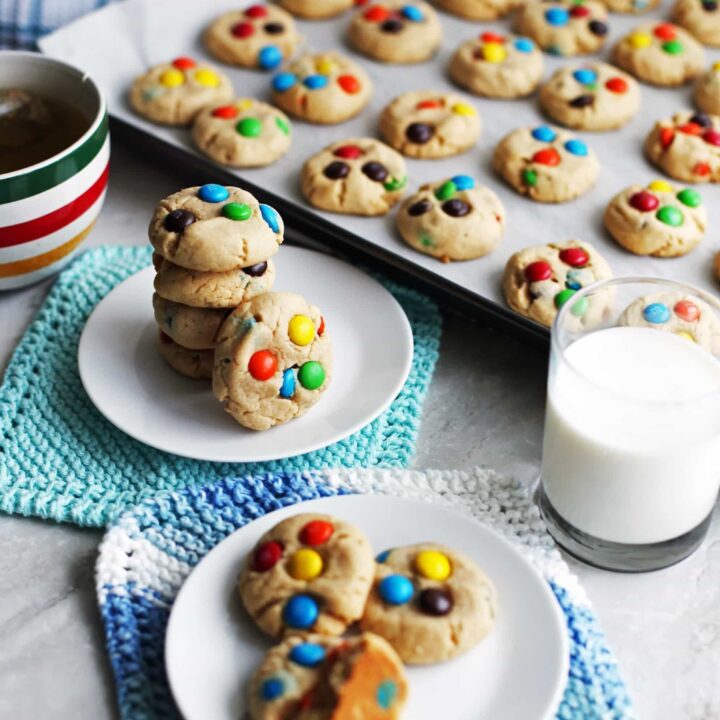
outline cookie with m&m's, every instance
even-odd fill
[[[244,607],[260,629],[274,638],[309,633],[333,636],[341,635],[349,625],[361,618],[374,576],[374,565],[372,549],[364,533],[353,525],[335,517],[305,512],[286,518],[264,533],[250,552],[238,580],[238,591]]]
[[[672,9],[671,18],[674,22],[688,30],[702,44],[714,47],[720,46],[720,9],[717,0],[676,0]]]
[[[276,253],[283,240],[284,227],[281,216],[271,206],[259,203],[253,195],[239,188],[211,183],[197,187],[186,188],[162,200],[156,208],[149,226],[149,239],[156,252],[172,263],[191,270],[222,272],[248,267],[266,261]]]
[[[305,198],[315,207],[332,212],[370,216],[383,215],[400,200],[407,182],[407,172],[404,159],[398,152],[381,142],[372,138],[353,138],[331,144],[305,162],[301,172],[301,190]]]
[[[408,91],[392,100],[382,111],[379,121],[380,133],[387,143],[405,156],[419,158],[437,158],[451,156],[464,152],[476,144],[481,132],[482,124],[478,111],[459,94],[429,91]]]
[[[279,4],[286,10],[295,16],[309,20],[329,18],[344,12],[353,7],[355,3],[354,0],[279,0]]]
[[[720,61],[714,63],[711,67],[698,78],[695,84],[694,91],[694,97],[695,103],[699,109],[706,113],[720,115]]]
[[[209,349],[214,348],[216,334],[230,311],[226,308],[206,308],[195,307],[167,300],[154,292],[153,297],[154,316],[158,327],[167,335],[178,344],[188,349]]]
[[[584,142],[569,132],[546,125],[529,128],[519,128],[506,135],[496,147],[493,157],[493,168],[504,180],[519,193],[534,201],[550,203],[565,202],[581,195],[591,188],[599,175],[599,163],[593,150]]]
[[[332,124],[342,122],[356,115],[367,105],[372,93],[372,82],[363,68],[351,59],[335,51],[325,53],[305,55],[274,76],[271,84],[273,102],[287,113],[309,122],[324,124]]]
[[[286,153],[291,143],[291,127],[287,116],[275,107],[251,98],[240,98],[227,103],[208,106],[195,119],[192,129],[192,136],[196,145],[202,152],[221,164],[233,167],[262,167],[273,163]]]
[[[477,95],[495,98],[514,98],[526,96],[534,91],[540,82],[544,71],[543,55],[536,43],[529,38],[489,31],[483,31],[476,39],[467,41],[460,45],[453,55],[448,70],[451,79],[459,86]]]
[[[197,114],[208,104],[225,102],[231,100],[233,93],[232,85],[229,79],[215,68],[203,62],[199,62],[189,57],[179,57],[169,62],[156,65],[135,79],[130,91],[129,100],[132,107],[140,115],[155,122],[170,125],[189,125]]]
[[[277,5],[269,4],[254,4],[242,10],[228,12],[215,19],[204,32],[204,42],[211,55],[228,64],[268,71],[277,69],[283,61],[292,55],[300,39],[292,16]]]
[[[541,89],[539,96],[540,104],[545,113],[556,122],[574,129],[597,131],[613,130],[624,125],[636,115],[640,107],[640,87],[633,77],[611,65],[599,62],[559,68]]]
[[[697,183],[706,182],[720,182],[720,117],[704,113],[680,112],[670,118],[658,121],[647,136],[645,144],[645,150],[648,157],[654,164],[668,175],[680,181]]]
[[[406,664],[428,664],[444,661],[466,652],[479,643],[492,630],[496,613],[496,593],[491,581],[471,558],[456,550],[434,543],[423,543],[386,550],[377,557],[374,581],[361,622],[361,629],[385,637]]]
[[[661,0],[603,0],[609,11],[614,13],[633,14],[642,14],[648,12],[658,6]]]
[[[436,0],[436,6],[443,10],[468,20],[479,21],[484,21],[493,20],[506,15],[513,11],[521,4],[522,0]]]
[[[616,242],[629,251],[639,255],[649,255],[657,257],[676,257],[686,254],[697,246],[704,237],[707,224],[707,212],[700,194],[692,188],[677,188],[663,180],[655,180],[646,187],[632,185],[616,195],[607,206],[604,217],[605,226]]]
[[[548,54],[560,56],[573,56],[597,52],[607,40],[609,31],[607,10],[604,4],[596,0],[549,0],[545,2],[527,2],[520,6],[515,16],[514,29],[520,34],[530,37]]]
[[[422,62],[432,57],[440,45],[442,37],[442,29],[436,12],[430,5],[420,0],[385,0],[364,6],[351,21],[348,30],[348,38],[351,45],[362,54],[379,61],[389,63],[415,63]]]
[[[526,248],[512,255],[506,265],[503,280],[503,292],[508,306],[516,312],[547,327],[551,326],[560,308],[567,302],[572,302],[571,313],[578,328],[591,327],[604,319],[613,302],[611,293],[602,291],[576,301],[571,300],[578,290],[597,281],[612,278],[610,266],[595,248],[588,243],[577,240],[570,240],[566,242],[555,242]]]
[[[251,680],[249,687],[248,707],[252,720],[275,720],[291,718],[326,718],[330,720],[396,720],[401,716],[408,694],[408,683],[401,660],[388,642],[371,632],[343,639],[314,634],[303,637],[291,636],[269,650]]]
[[[193,349],[182,346],[161,330],[158,330],[158,344],[159,352],[168,365],[181,375],[193,379],[207,379],[212,378],[214,355],[213,349]]]
[[[478,185],[472,177],[465,175],[458,175],[449,179],[424,185],[404,202],[397,213],[396,222],[399,233],[410,247],[444,261],[455,260],[466,260],[481,257],[494,250],[500,242],[505,229],[505,210],[499,199],[493,191],[486,187]]]
[[[265,430],[299,417],[319,401],[330,384],[332,365],[332,343],[321,311],[298,294],[283,292],[264,292],[242,303],[228,316],[217,335],[213,391],[228,413],[241,425],[253,430]]]
[[[697,296],[674,291],[663,291],[638,298],[625,309],[619,320],[619,325],[626,326],[643,327],[673,334],[682,340],[692,342],[716,355],[720,354],[720,315],[717,307],[712,307]]]
[[[641,80],[654,85],[670,87],[681,85],[696,77],[702,72],[704,65],[704,49],[686,30],[668,22],[652,22],[640,26],[618,41],[612,52],[612,62]]]

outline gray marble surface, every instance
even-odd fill
[[[101,720],[117,717],[111,673],[104,651],[102,630],[95,602],[93,570],[101,533],[30,519],[0,516],[0,718],[18,720],[64,719]],[[651,720],[717,720],[720,716],[720,522],[717,517],[706,542],[694,556],[671,569],[638,576],[607,573],[569,561],[583,583],[599,615],[633,695],[639,717]],[[426,405],[415,464],[419,468],[487,466],[529,482],[537,475],[540,458],[544,402],[545,356],[503,335],[456,316],[446,316],[440,360]],[[106,205],[88,243],[144,244],[148,214],[154,202],[184,184],[178,176],[144,163],[115,146],[110,187]],[[47,290],[47,283],[23,291],[0,295],[0,365],[3,369],[14,347]]]

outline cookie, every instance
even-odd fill
[[[502,178],[519,193],[535,201],[552,203],[568,201],[583,194],[593,186],[599,174],[599,165],[596,155],[583,141],[566,131],[544,125],[531,128],[520,128],[509,133],[496,147],[493,158],[493,167]]]
[[[638,298],[625,309],[618,323],[623,326],[645,327],[675,334],[685,340],[697,343],[701,348],[720,355],[720,319],[713,308],[696,296],[673,291],[665,291]]]
[[[372,83],[365,70],[352,60],[341,54],[333,51],[320,54],[306,55],[275,76],[272,81],[272,99],[275,104],[290,114],[307,121],[322,124],[332,124],[342,122],[356,115],[367,105],[372,93]]]
[[[216,334],[230,311],[226,309],[200,308],[174,302],[166,299],[154,292],[153,297],[154,315],[159,328],[174,341],[185,348],[193,350],[214,349]]]
[[[438,258],[444,261],[473,259],[486,255],[497,247],[505,230],[505,211],[499,199],[490,189],[476,184],[473,178],[466,175],[458,175],[448,180],[424,185],[403,203],[396,217],[397,230],[408,245],[421,252]]]
[[[661,0],[602,0],[610,12],[626,14],[641,14],[650,11],[659,5]]]
[[[459,95],[432,91],[411,91],[397,97],[383,109],[379,121],[380,134],[389,145],[408,157],[423,158],[437,158],[455,155],[466,151],[477,142],[481,131],[481,120],[477,110]]]
[[[707,224],[707,213],[700,194],[696,190],[689,188],[678,189],[663,180],[656,180],[644,188],[638,185],[631,186],[616,195],[610,202],[605,212],[604,220],[607,230],[622,247],[638,255],[651,255],[657,257],[675,257],[685,254],[697,246],[704,236]]]
[[[175,264],[155,253],[153,259],[156,269],[154,284],[156,292],[167,300],[196,308],[234,308],[241,303],[255,296],[272,289],[275,278],[275,266],[271,259],[249,266],[221,272],[214,272],[191,270]]]
[[[227,104],[215,105],[206,108],[196,118],[193,124],[192,135],[195,144],[202,152],[221,164],[233,167],[259,167],[269,165],[276,161],[286,153],[291,143],[291,128],[289,120],[284,113],[268,104],[250,98],[240,98]]]
[[[720,281],[720,251],[715,256],[713,262],[713,271],[716,279]]]
[[[340,519],[326,515],[304,513],[292,516],[280,522],[262,536],[247,559],[238,581],[238,591],[244,606],[256,624],[266,633],[275,638],[308,632],[334,636],[342,634],[349,625],[361,618],[373,579],[374,567],[372,549],[365,535],[356,527]]]
[[[592,131],[612,130],[623,126],[636,115],[640,107],[640,89],[636,80],[626,73],[610,65],[599,62],[594,62],[572,67],[565,67],[556,71],[550,79],[541,89],[539,98],[542,109],[550,118],[563,125],[571,128]]]
[[[144,74],[136,78],[131,88],[129,98],[131,106],[140,115],[155,122],[170,125],[189,125],[197,114],[208,104],[227,102],[233,97],[233,89],[230,80],[214,68],[204,63],[200,63],[188,57],[179,57],[168,63],[162,63],[151,68]]]
[[[720,10],[717,0],[676,0],[671,13],[671,19],[691,33],[698,41],[705,45],[716,47],[720,47]]]
[[[547,53],[559,56],[572,56],[597,52],[605,42],[609,32],[606,7],[596,0],[550,0],[544,3],[531,0],[521,5],[515,17],[515,29],[518,33],[529,36]]]
[[[292,16],[276,5],[255,4],[241,10],[228,12],[217,18],[207,29],[204,35],[204,42],[210,53],[222,62],[248,68],[257,68],[263,70],[273,70],[279,67],[285,59],[291,56],[300,40]]]
[[[512,255],[506,265],[503,280],[503,293],[508,306],[516,312],[547,327],[551,326],[559,310],[578,290],[595,282],[612,278],[612,272],[606,261],[590,244],[575,240],[535,246],[524,249]],[[582,299],[571,307],[572,315],[577,319],[578,327],[592,326],[604,318],[611,305],[612,295],[600,292]]]
[[[668,22],[654,22],[640,26],[620,40],[615,46],[612,52],[612,62],[641,80],[654,85],[671,87],[681,85],[696,77],[702,72],[704,65],[704,52],[702,47],[688,32]]]
[[[461,44],[453,55],[448,70],[451,79],[459,86],[477,95],[495,98],[511,99],[525,96],[533,92],[540,83],[544,70],[544,63],[542,53],[534,42],[527,38],[486,31],[480,34],[476,40],[470,40]]]
[[[348,29],[348,38],[351,45],[359,52],[378,61],[389,63],[416,63],[425,61],[434,55],[440,45],[442,37],[442,29],[436,13],[431,6],[418,0],[409,3],[405,0],[387,0],[382,3],[373,3],[362,10],[352,20]]]
[[[423,543],[388,550],[377,557],[375,579],[361,622],[361,628],[385,638],[394,648],[406,664],[428,664],[447,660],[469,650],[482,640],[492,629],[496,612],[495,590],[491,582],[470,558],[455,550],[433,543]]]
[[[436,0],[435,5],[446,12],[451,13],[467,20],[480,21],[485,21],[494,20],[508,14],[521,4],[522,0]]]
[[[217,335],[216,358],[213,385],[215,395],[224,405],[226,411],[242,426],[255,430],[264,430],[301,416],[320,399],[330,384],[332,360],[332,346],[321,312],[299,295],[289,293],[265,292],[238,306],[227,319]]]
[[[332,212],[372,216],[383,215],[400,200],[407,181],[407,173],[404,160],[400,154],[380,141],[370,138],[356,138],[334,143],[306,161],[301,172],[301,190],[306,199],[314,206]]]
[[[699,77],[695,85],[694,92],[694,99],[697,106],[704,112],[716,115],[720,115],[720,61],[715,63],[704,73]]]
[[[354,0],[280,0],[280,5],[286,10],[295,16],[311,20],[328,18],[343,13],[355,5]]]
[[[408,683],[402,663],[390,644],[382,638],[371,633],[342,639],[320,635],[309,635],[303,638],[291,636],[268,651],[261,665],[252,678],[249,690],[249,709],[252,720],[279,720],[283,718],[333,718],[337,720],[394,720],[400,718],[408,693]]]
[[[200,349],[196,350],[185,348],[178,344],[170,337],[160,330],[158,334],[158,345],[160,353],[169,366],[180,374],[193,379],[211,379],[213,373],[214,353],[213,349]]]
[[[646,154],[653,163],[671,177],[686,182],[720,182],[720,117],[703,113],[681,112],[668,119],[657,122],[647,137],[645,145]]]
[[[241,189],[214,184],[207,184],[200,187],[186,188],[162,200],[156,208],[149,227],[149,239],[155,250],[169,261],[188,269],[216,272],[223,272],[253,265],[265,261],[276,253],[283,240],[284,225],[280,216],[271,206],[259,203],[253,195]]]

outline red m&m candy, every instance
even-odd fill
[[[525,267],[524,272],[525,278],[530,282],[537,282],[547,280],[552,277],[552,270],[550,265],[544,261],[536,261]]]
[[[505,37],[500,34],[488,31],[487,31],[480,34],[480,39],[485,43],[505,43]]]
[[[700,318],[701,312],[698,306],[690,300],[680,300],[675,305],[673,309],[674,313],[681,319],[687,322],[694,322]]]
[[[307,523],[302,529],[300,535],[300,539],[303,544],[314,546],[318,546],[327,542],[334,533],[334,526],[329,522],[322,520],[314,520]]]
[[[645,191],[641,191],[632,195],[629,200],[629,204],[634,208],[642,212],[650,212],[656,209],[659,205],[659,201],[652,193]]]
[[[233,119],[237,116],[238,112],[237,107],[230,105],[226,106],[222,106],[217,108],[212,112],[212,116],[223,119]]]
[[[322,336],[325,330],[325,324],[324,317],[321,316],[320,324],[317,331],[318,336]]]
[[[710,174],[711,170],[710,166],[706,163],[702,162],[698,162],[693,168],[693,173],[699,176],[704,177],[708,176]]]
[[[261,350],[254,353],[250,358],[248,365],[248,370],[253,378],[261,381],[265,381],[273,377],[277,370],[278,364],[276,356],[267,350]]]
[[[614,77],[609,79],[606,83],[606,87],[608,90],[617,94],[623,94],[627,92],[628,88],[628,83],[622,78],[618,77]]]
[[[660,129],[659,135],[659,139],[661,144],[664,149],[670,146],[674,140],[675,132],[673,128],[664,127]]]
[[[246,17],[253,18],[253,19],[262,18],[266,17],[268,12],[266,7],[259,5],[254,5],[247,8],[245,12]]]
[[[265,572],[269,570],[282,558],[283,552],[283,548],[281,544],[275,541],[269,541],[259,546],[255,551],[253,558],[253,569],[258,572]]]
[[[669,23],[662,23],[657,26],[653,31],[655,36],[660,39],[665,41],[669,41],[675,39],[677,34],[675,26]]]
[[[561,160],[559,153],[553,148],[547,148],[536,152],[532,157],[532,161],[538,164],[550,166],[556,166],[560,164]]]
[[[352,145],[345,145],[336,149],[333,154],[337,157],[348,159],[355,159],[359,158],[362,154],[362,150],[358,146]]]
[[[416,109],[431,109],[440,108],[443,104],[437,100],[424,100],[416,103]]]
[[[570,11],[570,15],[576,18],[585,17],[589,15],[589,10],[587,7],[576,5]]]
[[[588,253],[582,247],[570,247],[561,251],[559,255],[560,259],[565,263],[573,267],[580,268],[586,266],[590,260]]]
[[[188,57],[183,56],[175,59],[172,64],[176,68],[180,70],[186,70],[194,68],[196,64],[194,60]]]
[[[385,7],[381,5],[376,5],[369,8],[364,12],[363,17],[370,22],[382,22],[386,20],[390,17],[390,11]]]
[[[685,134],[697,136],[703,134],[704,128],[698,124],[693,122],[688,122],[678,127],[679,131]]]
[[[714,146],[720,146],[720,132],[713,130],[708,130],[704,133],[703,138],[705,142]]]
[[[355,94],[361,91],[361,82],[353,75],[345,74],[347,75],[342,75],[337,78],[337,82],[344,91],[349,94]]]
[[[255,31],[254,27],[251,23],[247,22],[239,22],[232,27],[231,32],[234,37],[241,38],[245,38],[249,37],[253,35]]]

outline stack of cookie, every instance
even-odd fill
[[[283,240],[283,223],[278,213],[270,206],[261,204],[249,193],[238,188],[208,184],[182,190],[166,198],[157,206],[149,227],[150,241],[155,251],[153,258],[156,274],[153,302],[156,321],[159,327],[159,346],[162,356],[178,372],[191,378],[212,378],[216,335],[230,312],[246,300],[271,290],[275,279],[275,269],[272,259]]]

